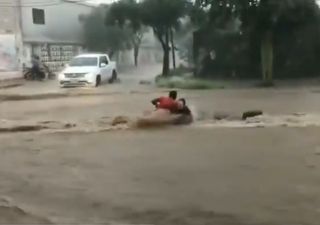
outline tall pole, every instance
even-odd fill
[[[16,44],[17,56],[20,70],[22,68],[23,58],[23,37],[22,18],[22,0],[16,0],[15,3],[15,16],[16,22],[15,27],[16,25],[15,34]]]
[[[170,40],[171,44],[172,56],[173,65],[173,69],[176,69],[176,61],[175,50],[174,37],[173,30],[174,29],[170,28]]]

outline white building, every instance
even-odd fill
[[[82,25],[79,19],[81,15],[89,14],[94,6],[86,3],[69,0],[53,0],[52,3],[33,5],[32,7],[28,7],[28,3],[31,0],[21,0],[21,16],[22,20],[21,24],[23,45],[23,62],[28,65],[33,54],[34,55],[38,55],[44,63],[49,66],[51,71],[57,71],[74,56],[80,53],[83,47],[83,32]]]
[[[21,71],[22,64],[30,65],[32,55],[38,55],[49,67],[51,71],[56,71],[60,69],[62,65],[69,61],[75,55],[79,54],[83,47],[83,32],[79,17],[83,15],[89,14],[95,5],[78,2],[74,0],[12,0],[10,1],[0,1],[0,80],[5,76],[22,76],[16,72]]]
[[[71,58],[81,52],[84,48],[83,31],[83,27],[78,17],[90,14],[93,9],[99,5],[86,3],[82,0],[7,0],[5,1],[0,1],[0,71],[16,71],[21,70],[23,64],[27,66],[31,66],[31,56],[38,55],[43,62],[47,65],[52,72],[59,71],[64,64],[68,63]],[[139,60],[142,64],[155,62],[159,58],[158,53],[157,42],[154,38],[152,31],[146,34],[140,50]],[[126,51],[118,54],[118,65],[132,65],[134,62],[132,51]],[[0,80],[2,75],[0,73]]]
[[[19,65],[21,64],[22,46],[20,27],[20,20],[16,15],[20,13],[19,8],[15,7],[17,0],[12,0],[12,4],[5,4],[7,5],[0,4],[0,80],[7,79],[14,77],[21,77],[21,72],[19,69]]]

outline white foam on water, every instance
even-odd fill
[[[263,115],[251,118],[249,118],[245,121],[241,120],[216,120],[204,121],[194,124],[195,127],[206,128],[248,128],[271,127],[281,127],[279,126],[288,127],[301,127],[320,126],[320,114],[290,114],[288,115]]]
[[[207,112],[198,110],[198,108],[194,105],[190,105],[188,106],[192,114],[194,121],[199,121],[208,120],[212,119]]]
[[[199,117],[199,114],[197,109],[194,105],[190,105],[188,106],[190,110],[191,111],[194,118],[196,121]]]

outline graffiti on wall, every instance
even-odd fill
[[[13,71],[17,70],[18,65],[17,60],[16,48],[15,41],[15,37],[14,35],[6,34],[2,35],[1,33],[0,38],[0,71]]]

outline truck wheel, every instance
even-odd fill
[[[117,73],[118,72],[114,71],[113,70],[111,78],[109,79],[109,83],[114,83],[117,79]]]
[[[101,83],[101,77],[99,74],[96,78],[95,88],[96,87],[98,87]]]

